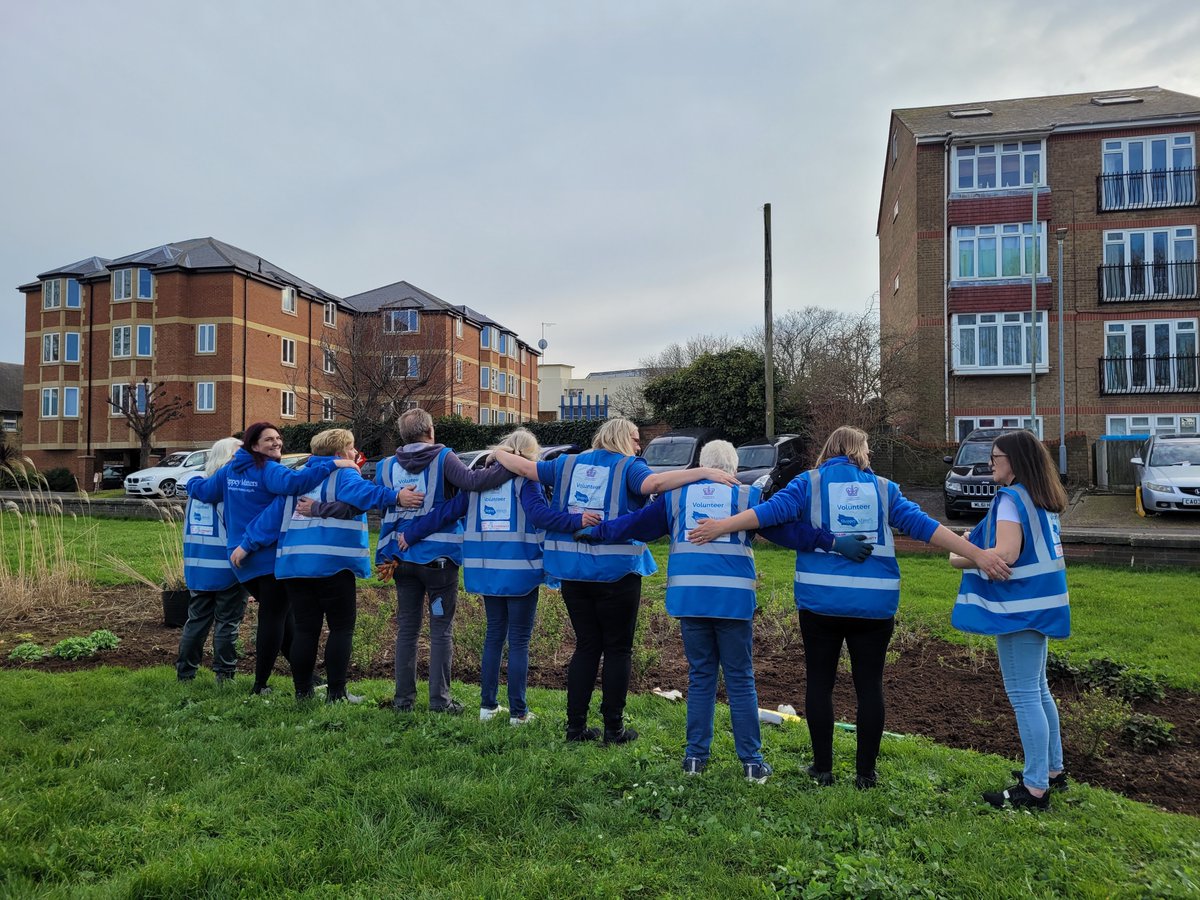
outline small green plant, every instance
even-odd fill
[[[1121,737],[1124,742],[1143,752],[1160,750],[1174,742],[1174,724],[1157,716],[1134,713],[1127,720],[1121,732]]]
[[[51,648],[50,655],[57,658],[72,660],[87,658],[96,654],[97,648],[90,638],[79,636],[65,638]]]
[[[1075,749],[1088,759],[1100,759],[1109,746],[1109,741],[1119,735],[1133,713],[1129,703],[1121,698],[1110,696],[1100,689],[1094,689],[1084,692],[1077,700],[1070,704],[1063,716],[1063,722]]]
[[[356,622],[351,653],[351,662],[360,670],[367,670],[380,651],[388,628],[395,611],[395,602],[385,600],[380,603],[375,613],[360,614]]]
[[[103,629],[94,631],[87,637],[92,643],[97,651],[102,651],[115,649],[120,643],[120,638],[109,630]]]
[[[8,657],[10,660],[23,662],[36,662],[41,660],[47,655],[47,651],[38,644],[30,641],[25,641],[16,645],[10,653]]]
[[[1075,671],[1076,682],[1081,689],[1097,689],[1132,702],[1142,700],[1161,701],[1165,695],[1165,690],[1160,678],[1105,657],[1097,659],[1092,659]]]
[[[1046,670],[1048,678],[1064,680],[1077,678],[1080,672],[1079,668],[1073,665],[1067,656],[1053,651],[1048,651]]]

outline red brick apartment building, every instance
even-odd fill
[[[347,364],[349,337],[357,327],[360,336],[376,326],[402,355],[386,357],[395,378],[407,379],[420,370],[423,376],[402,406],[421,405],[436,416],[456,412],[487,423],[537,419],[537,351],[495,321],[464,306],[453,306],[405,282],[348,298],[337,297],[248,252],[210,237],[164,245],[117,259],[91,258],[44,272],[33,282],[20,286],[26,306],[23,424],[23,449],[39,468],[67,467],[86,485],[104,461],[136,465],[138,441],[124,419],[108,404],[146,378],[193,403],[186,415],[155,432],[153,446],[165,450],[202,448],[261,419],[286,424],[339,417],[336,366]]]
[[[910,383],[889,385],[904,412],[900,430],[926,441],[958,440],[974,427],[1029,425],[1031,365],[1036,366],[1036,429],[1049,440],[1059,438],[1059,370],[1065,374],[1065,431],[1087,434],[1196,433],[1200,402],[1197,337],[1197,236],[1200,226],[1195,159],[1200,98],[1151,87],[1147,88],[892,110],[878,221],[881,330],[909,354]],[[1064,306],[1061,356],[1059,351],[1058,292],[1061,286]],[[1034,277],[1036,281],[1037,342],[1033,338]],[[1035,249],[1033,188],[1037,185]]]

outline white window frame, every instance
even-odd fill
[[[1101,140],[1101,163],[1102,179],[1101,208],[1106,211],[1131,208],[1162,207],[1194,204],[1197,198],[1195,133],[1187,132],[1161,135],[1149,135],[1118,139]],[[1162,143],[1161,159],[1154,160],[1155,145]],[[1133,156],[1140,156],[1140,167],[1130,166]]]
[[[491,390],[491,371],[489,366],[480,366],[480,380],[479,384],[481,390]]]
[[[522,400],[527,399],[527,389],[528,381],[525,379],[520,379],[520,396]]]
[[[463,318],[455,318],[455,338],[462,338],[463,334]]]
[[[386,354],[384,357],[385,375],[390,378],[415,379],[420,377],[420,359],[419,355],[399,354]]]
[[[322,396],[322,421],[334,421],[336,403],[334,397]]]
[[[898,158],[898,148],[899,134],[898,130],[893,130],[891,137],[891,160],[894,165]]]
[[[323,359],[322,366],[324,374],[334,374],[336,371],[336,351],[328,348],[323,348]]]
[[[81,360],[81,332],[65,332],[63,340],[63,362],[70,364],[78,364]],[[72,356],[72,344],[74,344],[74,353]]]
[[[44,281],[42,287],[43,310],[57,309],[61,307],[62,303],[62,288],[61,279],[54,278]]]
[[[281,418],[295,418],[296,398],[295,392],[288,390],[281,390]]]
[[[212,354],[216,352],[216,343],[217,327],[215,323],[202,323],[197,326],[196,339],[196,354]]]
[[[1184,435],[1200,435],[1200,412],[1170,414],[1148,413],[1141,414],[1110,415],[1106,417],[1106,435],[1133,436],[1150,434],[1155,436],[1179,434]]]
[[[952,152],[951,193],[965,193],[1030,190],[1034,183],[1031,174],[1036,171],[1038,186],[1048,184],[1046,168],[1046,149],[1044,140],[1019,139],[1015,140],[1001,140],[984,143],[955,145]],[[1006,157],[1010,159],[1015,155],[1017,159],[1018,184],[1001,185],[1003,161]],[[979,161],[985,159],[991,160],[993,184],[980,184]],[[968,182],[964,187],[963,173],[970,170]]]
[[[519,361],[521,366],[524,367],[527,361],[527,351],[525,347],[521,345],[520,350],[520,356]]]
[[[152,325],[140,324],[136,326],[136,331],[134,337],[134,352],[137,357],[142,358],[151,358],[153,355],[154,342],[153,337],[153,329]],[[142,352],[142,341],[144,335],[147,342],[147,348],[145,352]]]
[[[953,268],[952,282],[989,282],[1016,279],[1027,280],[1031,277],[1033,245],[1032,222],[991,224],[954,227],[952,252]],[[1013,239],[1017,239],[1020,250],[1020,272],[1004,274],[1004,243]],[[1039,220],[1037,249],[1039,277],[1047,277],[1046,223]],[[995,275],[979,275],[981,259],[980,246],[985,240],[993,243]],[[969,267],[972,274],[963,274],[965,266],[964,253],[969,253]]]
[[[196,382],[196,392],[195,409],[197,413],[208,412],[215,412],[215,382],[209,381]]]
[[[509,341],[509,347],[508,354],[509,358],[515,360],[517,357],[517,339],[515,335],[511,335]]]
[[[296,368],[296,340],[285,337],[281,339],[281,363],[285,366]]]
[[[285,287],[281,289],[281,309],[285,314],[294,315],[298,315],[298,297],[297,290],[293,287]]]
[[[480,333],[480,347],[483,349],[490,349],[491,343],[491,326],[482,326]]]
[[[74,419],[79,418],[80,388],[73,386],[66,386],[62,388],[62,417]],[[70,411],[73,405],[74,411]]]
[[[120,417],[124,415],[123,409],[127,402],[129,390],[129,385],[125,383],[115,383],[110,386],[110,416],[115,417]]]
[[[490,424],[490,409],[481,406],[479,410],[479,425],[485,425]]]
[[[121,268],[113,271],[111,282],[111,297],[113,302],[131,301],[133,297],[133,268]]]
[[[455,359],[454,364],[455,382],[460,383],[463,381],[464,373],[463,359]]]
[[[497,410],[497,424],[507,424],[507,414],[505,410]]]
[[[337,307],[335,302],[327,301],[324,306],[324,310],[323,325],[331,327],[336,327],[337,317]]]
[[[1124,387],[1112,386],[1108,393],[1144,393],[1133,386],[1162,391],[1189,390],[1195,388],[1196,370],[1194,365],[1189,369],[1186,362],[1181,362],[1179,358],[1195,357],[1200,351],[1200,320],[1192,318],[1154,319],[1104,321],[1102,358],[1110,361],[1104,363],[1102,391],[1111,376],[1116,381],[1125,381]],[[1158,340],[1155,334],[1156,326],[1168,325],[1168,353],[1160,355],[1152,345]],[[1138,327],[1144,327],[1146,353],[1140,356],[1133,352],[1133,330]],[[1176,358],[1176,364],[1154,362]],[[1164,375],[1168,381],[1159,381]],[[1122,347],[1113,346],[1118,341]]]
[[[418,333],[420,325],[419,311],[415,309],[404,309],[400,310],[384,310],[384,333],[397,334]],[[397,327],[399,317],[404,319],[403,327]]]
[[[154,297],[154,277],[152,271],[146,268],[137,268],[135,277],[136,285],[136,298],[139,300],[152,300]],[[143,294],[142,290],[143,286],[143,274],[148,280],[148,284],[147,293]]]
[[[1030,370],[1030,311],[1002,311],[981,313],[963,313],[952,315],[951,330],[953,353],[952,364],[955,375],[967,375],[1028,374]],[[1036,326],[1040,353],[1036,371],[1042,373],[1048,372],[1048,334],[1045,311],[1038,311]],[[1005,332],[1018,327],[1021,333],[1021,362],[1004,364]],[[985,365],[979,362],[983,354],[980,338],[983,329],[995,330],[995,348],[997,364]]]
[[[503,371],[499,371],[497,378],[497,386],[498,384],[497,392],[501,394],[507,394],[507,373]]]
[[[463,414],[463,403],[455,403],[453,407],[454,413],[455,415],[462,416]],[[15,426],[15,419],[14,424]]]
[[[43,388],[41,392],[40,418],[44,419],[59,418],[59,388],[55,387],[50,388]]]
[[[60,364],[61,360],[61,349],[62,339],[60,334],[56,332],[42,334],[42,365]]]
[[[18,428],[18,420],[16,416],[5,416],[0,419],[0,430],[7,432],[16,432]]]
[[[978,428],[1025,428],[1031,430],[1040,437],[1042,433],[1044,420],[1042,416],[1037,416],[1034,423],[1034,428],[1030,429],[1030,418],[1026,416],[1014,416],[1002,415],[989,416],[980,415],[968,417],[955,417],[955,432],[960,440],[970,432]]]
[[[127,359],[133,357],[133,341],[132,326],[128,325],[112,327],[111,359]],[[119,341],[119,335],[123,337]]]
[[[69,309],[81,309],[82,305],[82,285],[76,278],[68,278],[67,282],[65,306]],[[74,296],[74,302],[71,301]]]
[[[1197,262],[1197,226],[1162,226],[1150,228],[1108,230],[1104,232],[1102,245],[1103,265],[1102,287],[1104,299],[1129,299],[1178,296],[1196,296],[1196,266],[1175,266],[1176,263]],[[1165,259],[1159,257],[1154,246],[1155,237],[1160,235],[1165,238]],[[1135,258],[1135,245],[1140,245],[1140,258]],[[1155,271],[1163,262],[1166,267],[1161,271]]]

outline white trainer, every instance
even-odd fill
[[[517,726],[527,724],[538,717],[531,711],[529,711],[523,716],[511,716],[508,723],[512,726]]]
[[[508,712],[507,708],[502,706],[498,706],[490,709],[481,706],[479,717],[480,721],[489,721],[504,712]]]

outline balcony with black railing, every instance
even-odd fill
[[[1098,295],[1101,302],[1129,302],[1192,299],[1198,298],[1197,260],[1178,260],[1171,262],[1160,261],[1102,265],[1098,267]]]
[[[1163,356],[1102,357],[1099,361],[1100,393],[1104,395],[1179,393],[1192,393],[1200,391],[1200,355]]]
[[[1097,211],[1131,210],[1188,206],[1197,205],[1197,167],[1102,174],[1097,177]]]

